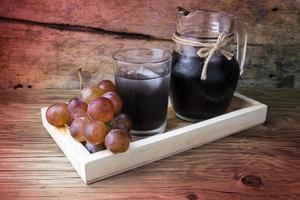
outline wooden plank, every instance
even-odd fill
[[[76,71],[74,70],[83,67],[83,75],[87,84],[92,83],[96,83],[101,79],[113,79],[113,62],[111,56],[118,49],[135,46],[140,47],[156,47],[160,48],[171,49],[173,44],[167,41],[141,40],[134,38],[121,38],[114,35],[67,31],[63,31],[37,26],[30,26],[18,23],[0,22],[0,43],[2,47],[0,50],[0,88],[9,88],[18,87],[18,84],[25,88],[31,87],[38,88],[79,88],[79,84]]]
[[[79,88],[78,78],[74,70],[82,65],[85,69],[83,74],[87,84],[94,83],[103,78],[109,79],[113,79],[113,61],[111,57],[114,51],[122,48],[137,47],[154,47],[172,50],[174,44],[170,41],[165,41],[149,39],[141,39],[134,37],[126,37],[118,35],[73,31],[63,31],[36,25],[4,21],[0,21],[0,89],[11,88]],[[299,51],[300,45],[296,43],[291,45],[284,45],[276,44],[260,46],[253,45],[249,47],[245,73],[239,83],[241,86],[288,87],[300,87],[300,73],[298,69]]]
[[[64,155],[43,128],[40,119],[40,108],[58,101],[66,101],[78,94],[78,90],[4,90],[0,91],[0,197],[7,199],[82,199],[94,199],[98,197],[102,199],[202,199],[256,199],[260,200],[269,199],[300,199],[300,173],[300,94],[299,90],[289,89],[267,89],[239,88],[240,92],[268,105],[268,117],[266,122],[262,125],[171,157],[87,186],[84,185]]]
[[[299,1],[295,0],[268,0],[262,1],[242,0],[238,1],[232,0],[227,1],[217,0],[183,0],[163,1],[151,0],[141,1],[137,0],[125,1],[120,0],[114,1],[73,0],[55,0],[50,2],[46,0],[37,2],[33,0],[22,1],[14,0],[8,1],[2,0],[0,3],[0,16],[46,23],[80,25],[86,27],[93,27],[116,32],[135,33],[139,33],[152,36],[159,38],[169,39],[175,30],[176,6],[181,6],[190,9],[206,9],[223,11],[237,15],[244,20],[250,33],[250,42],[256,44],[271,44],[275,43],[286,44],[292,44],[300,39],[299,13],[300,5]]]

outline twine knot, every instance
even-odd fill
[[[225,49],[226,46],[231,43],[233,39],[231,38],[227,35],[223,33],[221,33],[218,37],[216,43],[205,43],[188,39],[184,38],[181,37],[175,34],[174,34],[172,38],[174,42],[181,44],[188,45],[196,47],[200,47],[197,53],[198,56],[205,59],[205,63],[204,63],[201,75],[201,80],[206,80],[207,76],[207,71],[208,65],[213,55],[217,52],[218,52],[229,60],[231,60],[234,55],[234,54],[226,50]]]

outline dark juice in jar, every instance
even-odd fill
[[[200,77],[205,60],[197,56],[189,56],[183,55],[173,50],[172,59],[171,72],[170,91],[171,99],[173,107],[177,115],[181,118],[190,121],[197,121],[213,117],[224,113],[229,105],[231,101],[239,79],[239,65],[234,56],[231,60],[228,60],[222,55],[215,53],[208,65],[207,76],[207,80],[201,80]]]

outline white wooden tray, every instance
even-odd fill
[[[89,153],[82,144],[76,141],[71,137],[67,128],[57,128],[49,124],[45,117],[46,107],[41,109],[41,113],[43,125],[69,160],[74,168],[85,183],[88,184],[126,171],[187,150],[213,141],[252,127],[265,122],[267,111],[267,106],[240,94],[236,93],[232,101],[227,113],[207,120],[192,124],[181,120],[176,117],[171,107],[169,107],[168,114],[168,127],[165,133],[138,140],[131,143],[129,148],[126,152],[119,154],[114,154],[107,150],[105,150],[92,154]]]

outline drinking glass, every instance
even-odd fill
[[[130,116],[132,120],[133,128],[131,132],[132,135],[143,136],[151,135],[160,133],[164,131],[166,127],[169,89],[170,75],[170,65],[171,57],[170,52],[162,49],[138,48],[133,49],[122,49],[113,54],[113,58],[116,62],[114,70],[115,74],[115,81],[117,89],[122,99],[123,103],[122,111]]]

